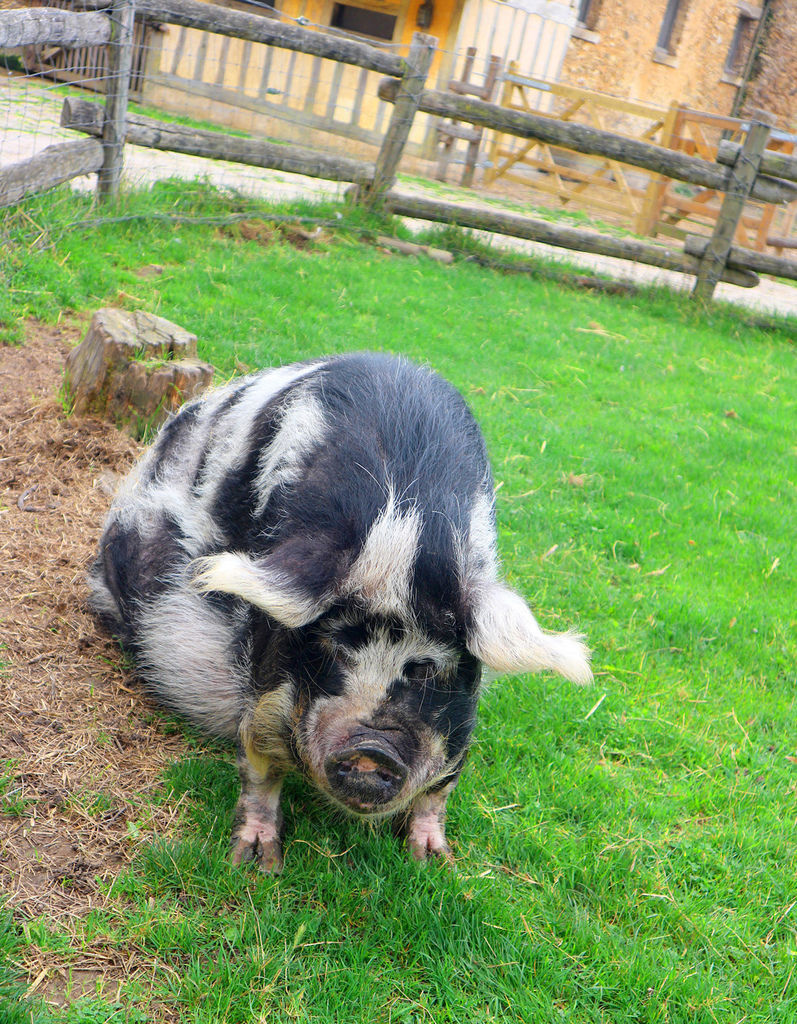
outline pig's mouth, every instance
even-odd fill
[[[369,815],[388,813],[402,794],[409,774],[409,768],[395,745],[381,732],[362,728],[347,738],[343,746],[329,755],[324,762],[324,772],[332,797],[355,813]]]

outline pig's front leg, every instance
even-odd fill
[[[280,805],[280,795],[284,774],[259,758],[256,766],[241,748],[238,755],[238,764],[241,781],[241,794],[236,810],[231,843],[233,864],[255,861],[261,872],[275,874],[281,872],[283,864],[282,844],[281,840],[282,816]]]
[[[456,785],[457,778],[438,790],[421,794],[411,806],[405,827],[407,847],[414,860],[422,861],[431,856],[440,857],[450,862],[454,860],[445,835],[445,825],[446,803],[449,795]]]

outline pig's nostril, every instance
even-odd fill
[[[395,797],[401,789],[407,776],[407,767],[384,750],[374,746],[363,746],[344,750],[330,756],[325,763],[325,772],[333,793],[355,810],[367,812],[371,810],[375,811]]]

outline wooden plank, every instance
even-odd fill
[[[730,268],[749,270],[797,281],[797,260],[782,258],[754,251],[744,247],[730,246],[727,258],[727,264]],[[686,238],[684,248],[688,255],[703,259],[712,240],[691,235]],[[793,241],[791,245],[797,245],[797,241]]]
[[[779,236],[769,236],[767,240],[767,244],[772,247],[778,249],[788,248],[793,249],[797,248],[797,236],[790,238]]]
[[[239,68],[238,81],[238,89],[243,93],[246,88],[247,79],[251,57],[252,45],[251,41],[244,41],[241,53],[241,60]]]
[[[374,169],[372,164],[343,157],[338,157],[295,146],[270,143],[260,139],[247,139],[202,129],[193,129],[172,123],[162,122],[145,116],[127,113],[126,140],[129,144],[213,159],[226,160],[259,167],[277,169],[330,180],[351,182],[366,185],[373,179]],[[88,101],[68,98],[62,106],[61,125],[97,136],[102,130],[102,106]]]
[[[491,184],[499,175],[498,164],[502,149],[502,134],[494,131],[487,159],[487,167],[484,173],[483,180],[485,185]],[[516,61],[510,61],[505,77],[499,105],[506,108],[511,103],[514,86],[512,82],[512,76],[517,73],[518,65]]]
[[[697,260],[685,254],[633,239],[619,238],[540,220],[417,197],[413,197],[390,191],[385,198],[386,209],[397,215],[442,222],[475,229],[494,232],[537,241],[572,250],[596,253],[687,273],[696,273],[699,264]],[[747,287],[754,287],[759,280],[756,274],[742,270],[726,270],[724,279]]]
[[[175,24],[262,43],[356,65],[399,78],[403,73],[406,64],[401,57],[350,37],[333,35],[279,22],[275,19],[227,8],[200,0],[138,0],[137,7],[138,14],[155,22]],[[83,6],[93,10],[106,8],[108,0],[82,0]]]
[[[230,40],[230,37],[224,37],[222,41],[218,57],[218,63],[215,84],[222,86],[225,84],[226,69],[228,60]]]
[[[103,145],[98,139],[80,139],[50,146],[28,160],[0,168],[0,208],[16,204],[27,196],[44,191],[82,175],[97,172],[103,164]]]
[[[335,114],[340,97],[340,89],[344,71],[344,66],[337,62],[334,66],[331,81],[328,88],[328,95],[325,115],[331,122],[335,120]],[[362,75],[368,73],[363,70],[358,74]]]
[[[710,300],[725,266],[745,203],[751,194],[766,143],[771,131],[771,125],[753,122],[734,166],[731,170],[732,180],[726,192],[713,234],[700,261],[700,267],[692,295],[696,299],[702,301]]]
[[[185,27],[181,27],[179,31],[177,42],[173,51],[172,64],[170,71],[171,75],[177,75],[179,66],[186,46],[187,30]]]
[[[135,13],[135,0],[115,0],[111,9],[112,32],[107,51],[108,72],[103,133],[104,160],[98,177],[97,196],[102,201],[115,199],[118,193],[123,165],[123,151],[125,136],[125,125],[133,51],[133,40]]]
[[[762,251],[767,245],[767,237],[769,233],[775,213],[775,209],[773,205],[768,205],[760,209],[760,217],[756,219],[744,217],[741,218],[740,225],[749,226],[752,230],[752,246],[758,251]],[[742,240],[743,245],[745,240]]]
[[[0,11],[0,48],[51,45],[69,48],[107,44],[111,37],[111,22],[106,15],[93,12],[79,12],[48,8],[26,8]]]
[[[642,118],[661,119],[666,115],[666,108],[611,96],[562,83],[545,81],[510,73],[504,77],[504,81],[523,87],[534,89],[564,98],[579,99],[595,102],[608,109],[631,114]]]
[[[288,65],[283,77],[283,81],[287,83],[287,88],[282,92],[284,105],[300,109],[300,105],[298,101],[298,89],[295,94],[292,87],[297,80],[295,76],[296,58],[297,51],[290,51],[288,58]]]
[[[272,47],[268,46],[264,49],[263,65],[259,91],[259,95],[263,97],[268,95],[269,86],[268,83],[270,74],[273,55],[273,51]]]
[[[797,157],[768,150],[762,156],[760,171],[765,175],[797,181]],[[722,140],[719,145],[716,157],[718,162],[728,165],[733,165],[741,149],[741,144],[728,140]]]
[[[305,111],[314,111],[315,105],[321,73],[322,59],[318,57],[314,57],[310,64],[310,73],[307,79],[307,85],[303,105]],[[288,80],[292,82],[296,80],[293,73],[293,68],[289,68]],[[328,111],[326,116],[329,116]]]
[[[208,35],[204,33],[200,36],[199,43],[194,60],[194,68],[192,73],[193,79],[199,82],[204,82],[204,71],[208,45]]]
[[[562,187],[553,182],[548,182],[544,178],[534,179],[519,174],[509,173],[502,176],[507,180],[523,184],[532,191],[553,196],[565,207],[579,198],[575,190]],[[592,195],[588,198],[590,204],[594,209],[621,215],[628,215],[628,209],[626,204],[598,195]]]
[[[436,90],[424,90],[419,101],[419,109],[426,113],[482,125],[503,133],[523,138],[532,138],[587,154],[604,156],[663,174],[676,179],[724,191],[730,187],[731,179],[730,169],[662,147],[584,125],[558,121],[541,115],[507,110],[499,105],[472,98],[459,97]],[[797,198],[797,185],[766,179],[755,182],[751,196],[763,202],[790,202]],[[378,88],[379,97],[389,102],[395,102],[397,82],[383,79]]]
[[[365,94],[368,83],[368,71],[364,68],[359,72],[357,85],[354,96],[354,100],[351,117],[351,124],[359,124],[362,107],[363,98]]]
[[[85,70],[76,71],[72,71],[62,68],[52,69],[43,64],[39,69],[39,73],[55,79],[60,82],[71,83],[77,83],[84,89],[96,93],[104,93],[105,81],[101,78],[87,79]]]

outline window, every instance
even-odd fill
[[[576,38],[589,42],[596,43],[600,41],[600,35],[596,31],[603,0],[579,0],[576,23],[572,30],[572,35]]]
[[[738,3],[738,16],[734,32],[726,59],[724,69],[723,79],[727,81],[736,82],[743,74],[761,15],[761,8],[747,3]]]
[[[330,26],[346,31],[392,41],[397,20],[396,16],[364,8],[341,3],[334,3]]]
[[[577,24],[582,27],[593,32],[596,28],[602,4],[602,0],[579,0],[577,19]]]
[[[679,42],[685,19],[689,0],[667,0],[667,4],[657,40],[656,51],[656,56],[674,56]]]

